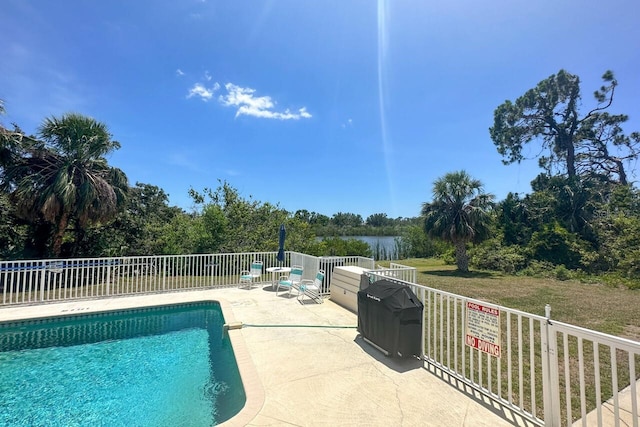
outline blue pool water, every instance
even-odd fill
[[[198,303],[140,310],[5,324],[0,324],[0,426],[210,426],[227,420],[240,411],[246,399],[228,336],[222,333],[223,316],[217,303]]]

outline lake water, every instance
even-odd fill
[[[398,257],[396,245],[396,236],[349,236],[362,241],[368,244],[371,249],[373,257],[377,260],[384,260],[397,259]]]
[[[363,241],[369,245],[373,253],[374,259],[396,259],[396,244],[395,240],[397,236],[342,236],[341,239],[355,239]],[[319,240],[323,240],[320,236]]]
[[[348,236],[347,238],[352,238],[360,240],[365,242],[374,250],[378,247],[388,252],[391,252],[395,250],[395,236]]]

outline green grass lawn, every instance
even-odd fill
[[[397,262],[417,269],[417,282],[426,286],[469,297],[486,301],[530,313],[544,316],[545,305],[549,304],[552,310],[551,319],[627,338],[640,340],[640,291],[602,284],[587,284],[572,280],[562,281],[551,279],[505,275],[500,273],[484,271],[472,271],[465,274],[457,272],[453,265],[445,265],[443,261],[438,259],[405,259]]]

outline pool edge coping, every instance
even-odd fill
[[[32,305],[0,308],[0,322],[7,322],[57,317],[125,310],[130,309],[153,307],[200,302],[215,302],[219,303],[226,323],[235,322],[235,316],[231,305],[227,300],[216,295],[215,290],[167,293],[121,297],[115,298],[111,297],[80,300],[68,302],[37,304]],[[245,403],[241,410],[232,418],[217,425],[226,427],[245,426],[258,415],[264,404],[265,398],[265,391],[250,353],[240,330],[228,330],[229,336],[245,393]]]
[[[239,413],[232,418],[218,425],[225,427],[245,426],[257,416],[263,407],[265,400],[265,391],[252,358],[240,329],[227,330],[229,335],[245,392],[245,404]],[[231,305],[226,299],[222,298],[215,299],[220,303],[223,314],[226,323],[231,323],[236,321]]]

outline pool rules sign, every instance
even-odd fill
[[[501,358],[500,331],[500,312],[498,309],[471,302],[466,302],[466,332],[465,341],[466,345],[496,357]]]

